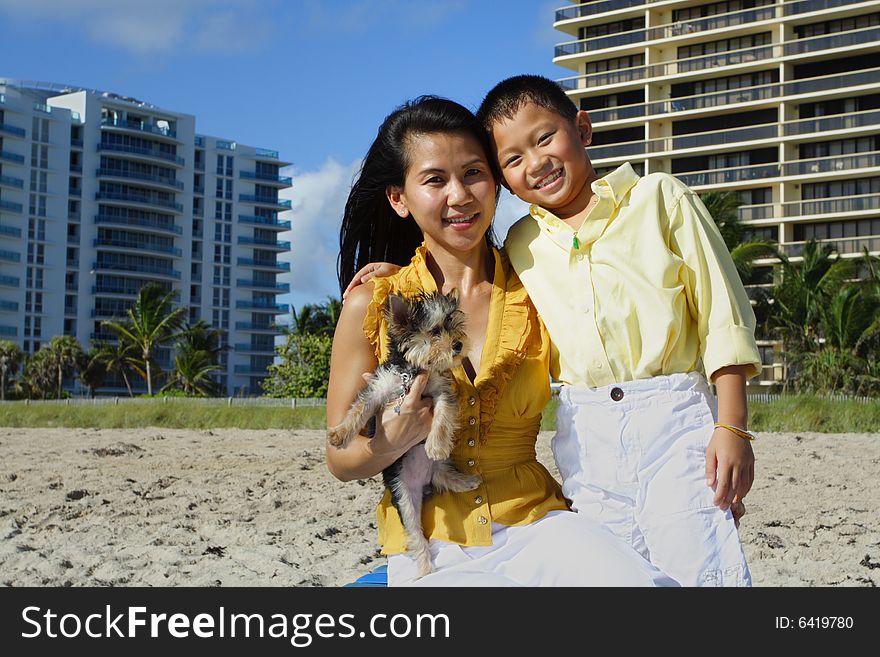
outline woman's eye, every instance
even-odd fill
[[[483,172],[479,169],[475,168],[472,168],[467,170],[466,175],[469,176],[479,175]]]
[[[438,176],[433,176],[425,181],[427,185],[428,184],[441,184],[444,182],[442,178]]]

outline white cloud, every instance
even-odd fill
[[[0,0],[0,12],[25,20],[46,20],[66,24],[83,33],[95,43],[115,45],[137,54],[151,54],[167,52],[173,49],[191,49],[213,52],[234,50],[239,52],[259,47],[273,29],[271,23],[256,11],[251,3],[245,6],[233,0],[152,0],[144,3],[107,0]]]
[[[282,256],[282,260],[291,259],[291,273],[280,279],[291,283],[291,294],[280,297],[279,303],[291,303],[296,309],[307,303],[323,303],[328,296],[340,297],[336,274],[336,263],[339,250],[339,233],[344,207],[353,179],[360,167],[360,160],[344,166],[330,158],[319,170],[302,172],[292,171],[293,187],[283,191],[281,196],[292,200],[292,209],[281,218],[292,220],[291,231],[280,238],[292,241],[292,256]]]

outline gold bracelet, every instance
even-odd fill
[[[755,440],[755,435],[743,429],[726,424],[717,422],[714,425],[715,428],[724,428],[730,431],[739,437],[746,440],[751,441]]]

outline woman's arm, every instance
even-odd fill
[[[389,406],[376,423],[376,432],[373,438],[357,435],[346,448],[327,447],[327,462],[330,472],[340,480],[347,481],[374,476],[393,463],[413,445],[425,439],[429,431],[432,417],[430,398],[421,398],[426,381],[426,375],[420,375],[415,379],[398,415]],[[363,323],[368,306],[372,299],[373,285],[369,282],[351,291],[340,316],[334,336],[327,401],[327,426],[335,426],[341,423],[355,398],[365,384],[363,373],[374,371],[378,363],[372,346],[363,331]]]

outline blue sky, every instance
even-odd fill
[[[292,254],[281,257],[292,261],[291,296],[280,300],[299,306],[337,293],[334,274],[340,214],[350,182],[383,117],[402,101],[428,92],[448,97],[474,108],[491,85],[507,76],[529,72],[556,78],[571,74],[551,63],[554,44],[566,39],[552,28],[554,9],[565,4],[562,0],[429,0],[152,0],[140,3],[115,0],[0,0],[0,76],[71,84],[126,94],[168,109],[196,115],[199,133],[231,138],[248,145],[277,149],[290,166],[295,186],[287,193],[293,202]],[[498,210],[500,235],[523,207],[507,197]]]

